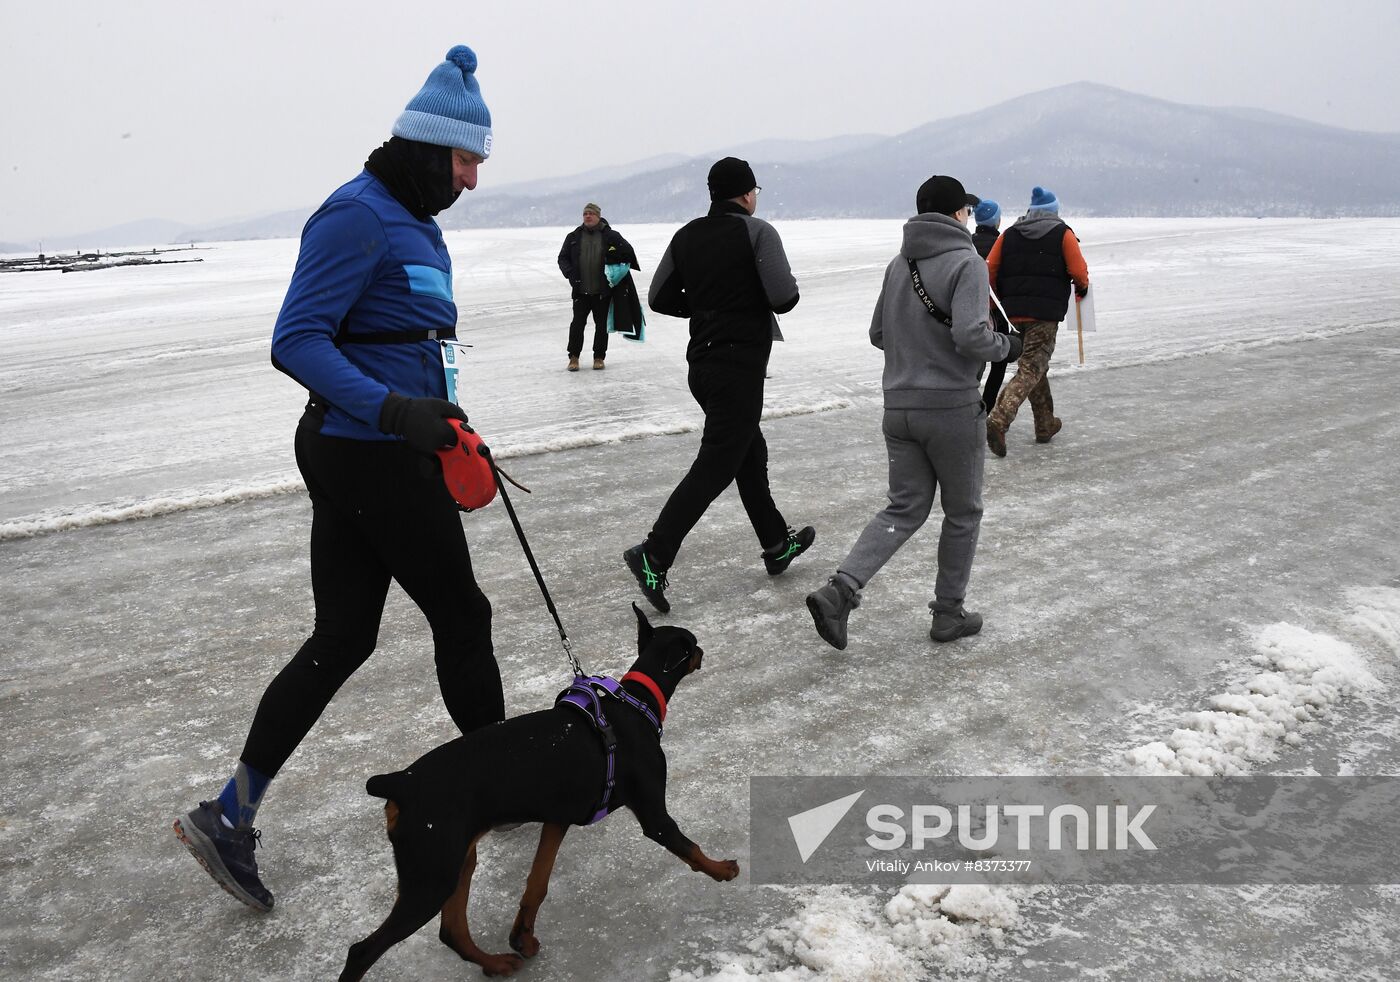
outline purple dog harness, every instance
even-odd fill
[[[556,705],[568,704],[582,711],[589,718],[602,739],[606,756],[606,777],[601,799],[595,812],[585,824],[591,825],[604,819],[610,812],[609,804],[611,793],[615,785],[617,740],[605,712],[601,696],[610,697],[628,705],[642,714],[656,730],[659,740],[662,732],[662,725],[650,707],[626,691],[618,680],[604,676],[580,676],[575,678],[569,688],[561,692],[556,699]]]

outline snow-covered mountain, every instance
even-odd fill
[[[693,157],[665,154],[626,164],[504,186],[485,185],[440,218],[445,229],[575,225],[583,202],[597,200],[614,223],[675,222],[693,217],[706,207],[705,175],[712,160],[730,153],[750,159],[763,186],[762,213],[767,218],[900,218],[912,212],[915,189],[931,173],[958,175],[973,193],[998,199],[1008,215],[1020,212],[1037,183],[1055,190],[1068,214],[1110,216],[1400,216],[1400,135],[1345,130],[1256,109],[1189,106],[1083,81],[1016,98],[980,112],[940,119],[891,137],[861,134],[809,141],[765,140]],[[304,207],[215,226],[192,227],[172,222],[136,223],[46,243],[51,250],[195,240],[214,241],[297,236],[316,203]],[[931,96],[928,106],[910,112],[937,117],[940,108]],[[0,245],[0,251],[29,251],[34,244]]]
[[[818,158],[750,157],[764,189],[762,211],[768,218],[901,217],[912,212],[915,189],[931,173],[958,175],[973,193],[998,199],[1008,214],[1020,211],[1037,183],[1054,189],[1069,213],[1129,216],[1315,216],[1400,214],[1400,135],[1351,131],[1255,110],[1182,105],[1091,83],[1076,83],[1013,99],[981,112],[936,121],[881,140],[825,141],[831,152]],[[676,221],[695,216],[704,205],[707,156],[609,183],[587,184],[551,195],[519,195],[510,188],[482,191],[462,213],[445,215],[449,227],[573,224],[581,201],[597,199],[614,222]]]

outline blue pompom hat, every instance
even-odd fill
[[[1058,214],[1059,203],[1054,193],[1040,186],[1035,186],[1032,192],[1030,210],[1044,210]]]
[[[979,226],[999,227],[1001,219],[1001,209],[998,203],[991,199],[983,198],[974,211],[974,222]]]
[[[456,45],[447,52],[446,59],[434,69],[421,89],[411,100],[393,125],[392,135],[406,139],[473,152],[484,159],[490,156],[492,141],[490,112],[483,101],[475,74],[478,59],[472,49],[464,45]]]

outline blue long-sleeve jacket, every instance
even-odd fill
[[[451,337],[458,317],[452,294],[451,260],[438,225],[431,219],[420,221],[407,211],[372,174],[365,171],[333,193],[308,221],[304,229],[297,264],[273,332],[271,355],[275,364],[329,404],[320,431],[324,435],[367,440],[398,439],[380,432],[377,423],[383,402],[390,390],[411,397],[447,397],[439,344],[432,340],[391,344],[343,343],[356,335],[438,330]]]

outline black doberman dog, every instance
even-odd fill
[[[417,931],[440,911],[440,940],[468,961],[481,965],[485,975],[509,975],[540,950],[533,926],[567,827],[599,819],[602,808],[630,807],[647,836],[716,881],[730,881],[740,873],[737,861],[712,859],[681,832],[665,805],[666,766],[657,723],[681,678],[701,668],[703,653],[691,631],[669,626],[654,629],[636,604],[639,656],[620,684],[630,699],[601,697],[616,745],[612,785],[603,804],[609,760],[598,728],[575,706],[560,705],[479,729],[434,749],[405,770],[368,779],[367,792],[384,799],[388,834],[398,875],[399,896],[385,921],[367,938],[351,946],[340,980],[359,980],[388,949]],[[473,941],[468,927],[467,906],[479,839],[495,826],[528,822],[545,823],[509,940],[516,953],[488,954]]]

